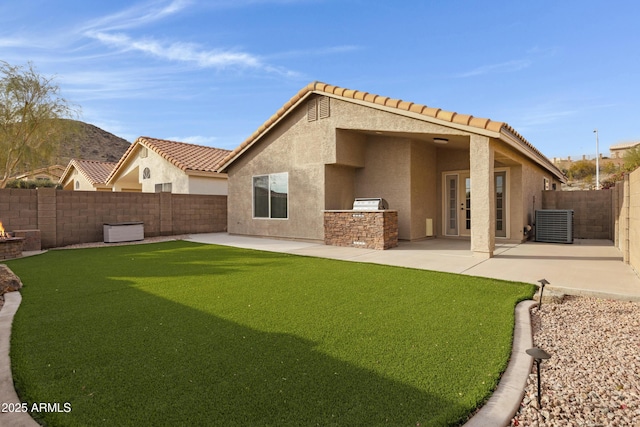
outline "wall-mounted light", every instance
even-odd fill
[[[446,144],[450,141],[446,138],[435,137],[434,139],[433,137],[433,142],[437,144]]]

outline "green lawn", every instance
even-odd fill
[[[346,262],[183,242],[57,251],[6,263],[24,281],[23,300],[14,322],[11,344],[12,369],[17,390],[23,402],[71,403],[70,413],[34,413],[34,417],[50,426],[179,426],[244,426],[379,425],[434,426],[457,425],[490,395],[507,363],[511,346],[515,304],[534,295],[532,285],[411,269]]]

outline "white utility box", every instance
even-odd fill
[[[103,225],[104,238],[104,242],[108,243],[136,241],[144,240],[144,227],[143,222],[125,222],[121,223],[111,223]]]

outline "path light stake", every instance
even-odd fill
[[[541,284],[540,297],[540,298],[538,306],[538,311],[542,310],[541,309],[543,292],[544,291],[544,287],[545,285],[551,283],[544,278],[540,280],[537,281]]]
[[[539,348],[536,347],[525,350],[527,354],[534,358],[537,366],[537,396],[538,408],[541,409],[541,383],[540,364],[542,360],[550,359],[548,358],[552,357],[546,352]]]

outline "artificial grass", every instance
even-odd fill
[[[395,267],[355,263],[184,242],[58,251],[6,262],[23,281],[23,302],[14,320],[11,344],[11,358],[15,384],[22,402],[70,402],[72,412],[32,413],[37,420],[50,426],[233,425],[403,425],[442,426],[458,424],[488,397],[506,366],[511,348],[515,304],[534,295],[532,285]]]

